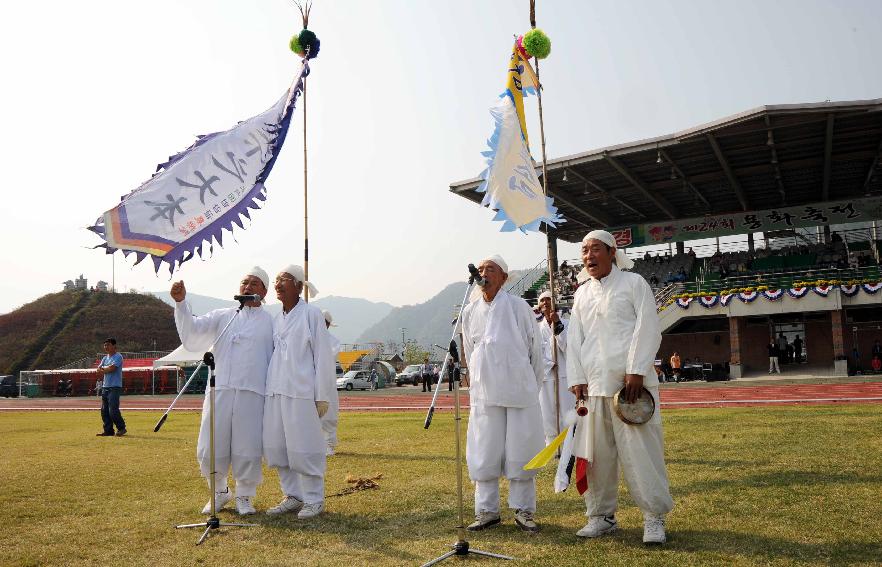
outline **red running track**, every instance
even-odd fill
[[[744,386],[739,385],[711,386],[672,385],[661,387],[661,404],[663,408],[728,407],[844,403],[882,403],[882,381],[873,383],[799,384]],[[356,393],[340,392],[340,405],[342,411],[425,411],[432,400],[431,395],[408,389],[391,389],[387,391]],[[95,411],[100,409],[100,400],[94,397],[82,398],[48,398],[0,399],[0,411],[79,410]],[[173,398],[169,396],[127,396],[122,398],[121,405],[123,410],[165,411]],[[199,410],[202,405],[202,395],[185,395],[176,403],[175,410]],[[451,392],[443,391],[439,394],[436,410],[452,410],[454,405]],[[464,392],[461,398],[464,409],[468,407],[468,394]]]

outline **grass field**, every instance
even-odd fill
[[[158,435],[151,431],[159,413],[128,412],[129,436],[122,438],[95,438],[101,423],[97,412],[0,412],[0,504],[4,513],[0,538],[0,565],[417,565],[444,552],[456,536],[455,485],[451,413],[437,414],[431,430],[424,431],[420,413],[342,414],[339,453],[328,461],[327,495],[344,490],[346,475],[367,476],[383,473],[380,488],[326,499],[328,513],[313,521],[252,516],[257,528],[225,528],[213,533],[204,545],[193,546],[201,531],[172,529],[175,524],[202,521],[199,512],[208,495],[195,462],[196,412],[174,413]],[[475,548],[516,556],[524,565],[879,565],[882,560],[882,428],[879,405],[839,405],[666,411],[665,415],[667,463],[676,507],[668,519],[669,543],[662,548],[643,548],[641,517],[623,487],[620,493],[619,534],[589,542],[573,535],[584,523],[584,505],[575,490],[553,494],[550,469],[540,474],[537,518],[544,529],[537,535],[522,534],[514,525],[509,511],[503,514],[503,526],[468,537]],[[281,498],[277,476],[267,469],[256,503],[261,512]],[[472,489],[466,483],[466,516],[472,516]],[[238,521],[235,513],[223,511],[222,521]],[[470,563],[495,564],[497,560],[469,559]]]

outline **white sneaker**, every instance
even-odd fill
[[[304,507],[304,503],[295,497],[291,496],[287,496],[276,506],[269,509],[265,512],[269,515],[277,515],[287,513],[297,513]]]
[[[614,516],[591,516],[588,523],[576,533],[577,537],[596,538],[614,532],[618,529],[617,522]]]
[[[236,508],[239,515],[251,515],[256,513],[256,510],[252,502],[252,496],[237,496],[235,500]]]
[[[665,518],[663,515],[657,515],[644,513],[644,528],[643,543],[659,545],[666,543]]]
[[[215,496],[216,511],[220,511],[223,507],[233,499],[233,494],[228,488],[223,492],[217,492]],[[202,514],[206,515],[211,514],[211,501],[209,500],[202,510]]]
[[[324,505],[322,501],[317,503],[304,504],[301,509],[297,515],[298,519],[307,519],[315,517],[321,514],[324,510]]]

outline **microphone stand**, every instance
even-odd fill
[[[197,540],[196,545],[200,545],[207,537],[211,530],[216,530],[223,526],[242,527],[253,527],[258,524],[231,523],[221,522],[217,516],[215,454],[215,360],[212,351],[242,310],[247,299],[239,299],[240,304],[230,321],[226,324],[209,349],[204,353],[203,358],[175,399],[155,426],[154,432],[158,432],[164,423],[175,404],[202,367],[206,365],[209,369],[208,391],[209,401],[209,448],[210,452],[209,463],[210,473],[209,480],[211,511],[209,518],[203,522],[177,525],[175,529],[188,528],[206,528],[201,537]]]
[[[427,567],[441,562],[453,556],[465,556],[472,554],[506,560],[515,560],[513,557],[472,549],[465,537],[466,533],[464,521],[462,464],[461,433],[460,374],[460,366],[456,343],[457,331],[461,326],[462,315],[476,278],[473,272],[469,279],[469,284],[463,299],[458,317],[455,322],[449,348],[445,357],[440,375],[444,376],[445,370],[450,374],[450,378],[453,382],[455,417],[455,439],[458,517],[459,521],[457,528],[457,541],[451,545],[452,550],[425,563],[422,567]],[[431,424],[440,387],[436,387],[431,404],[425,419],[424,428],[428,429]]]

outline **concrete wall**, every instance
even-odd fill
[[[678,351],[684,364],[686,359],[694,360],[696,356],[700,356],[702,363],[716,363],[723,364],[729,361],[729,331],[720,332],[705,332],[663,335],[660,349],[657,358],[669,362],[670,357],[674,351]]]
[[[807,321],[805,324],[805,334],[807,362],[810,365],[820,365],[832,367],[834,358],[833,351],[831,321],[830,314],[827,314],[826,320],[814,321]]]

